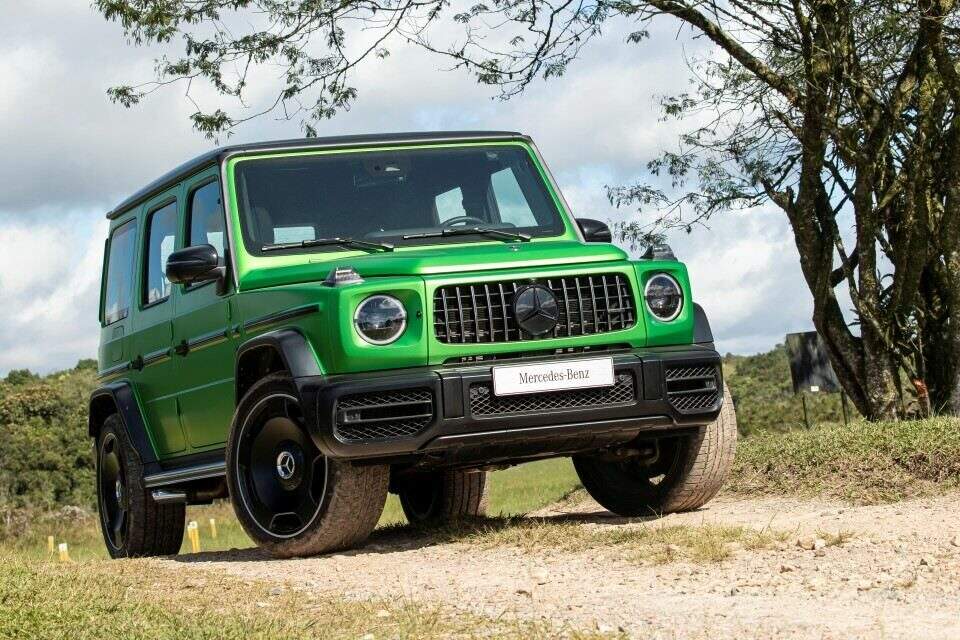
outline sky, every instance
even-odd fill
[[[104,21],[84,0],[33,0],[0,6],[0,320],[0,375],[18,367],[43,372],[72,367],[79,358],[95,357],[99,331],[97,312],[106,212],[132,191],[214,144],[193,130],[187,116],[195,110],[181,86],[162,90],[131,110],[108,102],[107,87],[150,79],[158,49],[131,47],[118,25]],[[352,80],[360,94],[353,108],[318,126],[319,135],[427,130],[500,129],[523,131],[534,138],[577,216],[613,221],[635,214],[610,207],[603,187],[645,177],[645,162],[676,145],[678,126],[660,121],[657,97],[685,89],[690,75],[683,58],[701,44],[678,35],[676,24],[666,19],[654,25],[651,38],[638,46],[623,42],[630,25],[612,25],[562,77],[533,84],[524,94],[505,102],[462,72],[448,70],[449,62],[409,48],[394,48],[389,58],[364,66]],[[809,330],[812,305],[785,216],[772,206],[720,216],[690,233],[671,231],[667,241],[690,269],[694,297],[708,312],[720,352],[753,353],[771,349],[787,332]],[[229,142],[299,137],[300,124],[267,116],[243,126]],[[194,96],[207,107],[212,96],[194,88]],[[264,71],[262,96],[273,79]]]

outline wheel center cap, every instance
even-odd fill
[[[296,469],[296,462],[292,453],[285,450],[279,453],[276,463],[276,469],[279,476],[282,480],[289,480],[294,476]]]

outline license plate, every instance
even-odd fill
[[[493,367],[492,372],[495,395],[500,396],[610,386],[614,385],[614,372],[612,358],[607,357],[522,365],[501,366]]]

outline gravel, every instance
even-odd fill
[[[737,525],[789,533],[788,543],[757,550],[737,549],[724,561],[712,564],[672,563],[661,565],[631,562],[617,555],[616,549],[561,552],[547,548],[530,552],[511,547],[483,549],[462,544],[430,544],[426,538],[395,536],[356,551],[314,558],[272,561],[256,550],[199,554],[158,561],[188,570],[221,572],[315,594],[335,594],[357,599],[409,599],[488,616],[543,620],[580,629],[621,629],[631,637],[656,638],[960,638],[960,492],[943,496],[878,506],[851,506],[840,503],[769,497],[747,499],[724,495],[699,511],[656,519],[620,520],[590,501],[549,509],[537,514],[564,522],[575,521],[594,528],[708,524]]]

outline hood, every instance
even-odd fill
[[[351,266],[364,278],[392,276],[420,276],[490,270],[620,261],[627,259],[627,253],[610,244],[570,241],[534,242],[514,243],[453,244],[428,248],[399,248],[392,252],[364,253],[328,252],[298,255],[296,263],[289,264],[290,256],[285,256],[283,262],[274,266],[264,260],[242,275],[242,288],[246,289],[323,279],[334,266]]]

